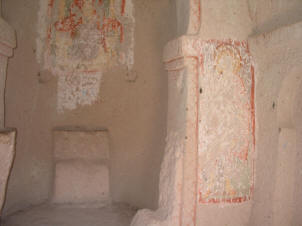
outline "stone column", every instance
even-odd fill
[[[197,109],[199,87],[198,84],[198,74],[199,68],[198,57],[192,56],[182,51],[188,51],[185,47],[187,41],[192,41],[184,37],[171,42],[166,47],[164,54],[164,60],[168,74],[168,114],[166,147],[160,175],[160,188],[159,207],[157,211],[141,210],[135,217],[132,223],[132,226],[150,225],[155,226],[186,225],[195,225],[196,217],[197,177],[197,140],[198,138],[197,127],[198,107]]]
[[[169,42],[164,51],[164,60],[169,77],[168,122],[168,131],[167,145],[160,177],[160,190],[159,209],[155,212],[144,210],[138,212],[131,225],[184,225],[219,225],[226,224],[242,226],[247,225],[250,217],[251,204],[250,200],[253,192],[254,183],[254,169],[253,165],[255,140],[254,101],[254,69],[246,42],[230,40],[212,40],[206,41],[194,36],[183,36],[173,41]]]

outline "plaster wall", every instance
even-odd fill
[[[5,208],[6,214],[33,204],[41,203],[49,198],[53,178],[52,131],[53,127],[80,126],[88,128],[107,128],[109,132],[110,148],[110,170],[111,192],[113,201],[123,201],[139,207],[156,208],[158,192],[158,181],[160,165],[165,142],[167,99],[167,78],[161,61],[162,50],[167,41],[173,39],[176,33],[176,26],[175,21],[176,15],[174,2],[169,0],[159,0],[153,1],[143,0],[133,0],[135,21],[134,44],[134,63],[131,71],[124,65],[118,65],[103,73],[97,101],[90,105],[79,106],[73,110],[67,110],[62,113],[57,113],[57,77],[42,68],[36,59],[36,50],[37,26],[39,6],[38,1],[4,0],[3,5],[3,17],[17,30],[18,44],[14,58],[9,62],[6,92],[6,126],[18,128],[18,136],[16,158],[8,188],[7,200]]]

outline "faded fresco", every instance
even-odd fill
[[[91,104],[95,101],[98,95],[102,72],[106,71],[117,65],[127,65],[129,69],[133,64],[133,40],[134,26],[133,9],[131,0],[48,0],[48,4],[45,0],[41,1],[39,31],[40,35],[38,43],[38,55],[43,64],[45,69],[51,70],[55,75],[59,76],[58,95],[58,111],[62,111],[65,109],[74,109],[79,105]]]
[[[250,200],[251,195],[253,188],[254,175],[253,158],[255,142],[254,139],[255,128],[254,107],[254,71],[246,42],[236,42],[231,40],[222,42],[218,41],[210,41],[202,45],[202,58],[203,64],[200,80],[201,91],[199,105],[199,125],[199,203],[238,203]]]

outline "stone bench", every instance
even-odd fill
[[[109,171],[108,163],[109,159],[109,150],[108,131],[104,129],[91,130],[81,129],[74,129],[55,129],[53,134],[54,136],[54,159],[55,163],[54,186],[52,201],[58,204],[93,204],[100,205],[107,204],[110,200]]]

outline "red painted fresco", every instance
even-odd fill
[[[76,14],[72,13],[70,9],[70,13],[69,16],[55,23],[55,27],[57,31],[66,32],[70,32],[70,34],[72,38],[75,36],[78,26],[82,24],[83,22],[82,17],[78,18],[77,19]]]
[[[241,141],[243,142],[239,150],[229,151],[225,161],[225,165],[232,164],[233,158],[237,159],[243,163],[247,163],[251,173],[249,175],[249,192],[243,196],[238,196],[238,193],[234,191],[233,195],[225,193],[225,191],[218,192],[217,194],[210,190],[203,189],[198,191],[198,201],[203,204],[210,203],[241,203],[250,200],[254,187],[254,163],[252,155],[255,147],[255,114],[254,91],[255,87],[254,74],[254,68],[250,60],[250,55],[247,43],[231,40],[226,40],[222,41],[216,40],[211,40],[202,44],[198,42],[194,44],[195,48],[199,48],[207,43],[214,46],[216,50],[223,47],[225,52],[230,47],[239,60],[238,71],[236,67],[233,75],[237,77],[238,84],[236,85],[239,89],[238,96],[245,95],[250,99],[244,104],[242,102],[240,106],[233,102],[235,109],[244,109],[246,121],[245,129],[241,131],[245,134]],[[247,65],[250,65],[242,73],[248,73],[244,75],[250,78],[251,83],[249,88],[246,87],[246,83],[243,79],[239,72],[240,68]],[[203,52],[200,57],[202,75],[204,72]],[[219,168],[217,160],[213,164]],[[245,57],[242,57],[241,53],[245,53]],[[242,52],[238,52],[240,48]],[[214,59],[218,57],[214,55]],[[201,179],[202,183],[206,183]],[[217,195],[219,197],[212,197]],[[229,54],[228,52],[223,54]],[[201,167],[199,171],[200,174]]]
[[[125,11],[125,8],[126,0],[122,0],[121,11],[121,15],[124,15]]]
[[[73,1],[68,10],[68,15],[60,19],[56,20],[53,24],[56,31],[69,33],[71,38],[75,38],[76,35],[79,28],[84,22],[83,8],[85,4],[91,4],[95,9],[91,12],[96,18],[95,22],[100,33],[101,38],[100,42],[103,48],[106,53],[108,50],[107,40],[106,40],[108,36],[118,36],[121,44],[124,39],[124,29],[123,25],[121,21],[117,19],[117,17],[113,15],[109,15],[109,16],[105,13],[106,9],[102,11],[104,5],[104,1],[100,0],[97,1],[97,5],[95,0],[73,0]],[[122,16],[125,12],[125,8],[126,0],[121,0],[121,5],[120,12]],[[49,13],[53,9],[55,0],[49,0]],[[53,30],[50,28],[50,33]],[[97,13],[101,11],[103,13]],[[51,35],[48,35],[49,39]],[[51,23],[50,27],[53,25]]]
[[[106,18],[104,17],[102,25],[99,22],[97,25],[98,29],[102,35],[101,42],[105,52],[109,51],[107,50],[106,34],[117,32],[119,32],[119,39],[121,44],[123,41],[124,32],[123,31],[123,25],[118,20],[111,18]]]

